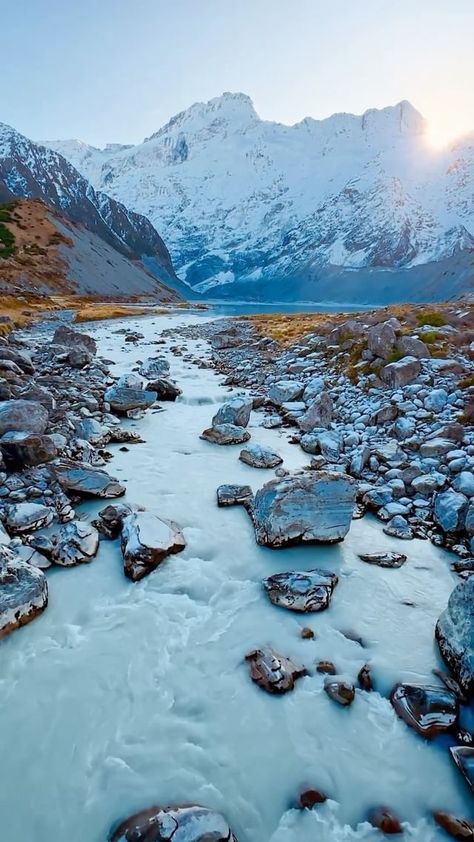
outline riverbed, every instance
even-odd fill
[[[348,537],[341,545],[273,550],[257,547],[249,517],[241,508],[218,509],[215,489],[222,483],[249,483],[255,490],[274,474],[249,467],[238,461],[239,447],[217,447],[198,438],[229,391],[211,369],[201,368],[168,351],[179,339],[153,346],[163,329],[212,318],[214,313],[179,313],[80,326],[96,337],[99,354],[114,362],[114,375],[130,371],[137,360],[159,353],[169,357],[172,375],[184,392],[180,399],[127,424],[146,440],[125,452],[115,445],[108,471],[127,485],[127,498],[177,522],[183,528],[188,546],[137,585],[124,578],[119,543],[103,541],[97,558],[89,565],[48,571],[50,606],[41,617],[3,641],[0,647],[0,688],[2,696],[0,818],[1,838],[51,842],[103,842],[114,821],[150,804],[192,801],[223,811],[240,842],[323,842],[380,838],[380,833],[364,821],[368,808],[386,803],[404,823],[406,839],[428,842],[445,838],[429,817],[438,808],[462,815],[468,812],[468,792],[443,743],[429,744],[397,718],[387,697],[395,681],[440,683],[430,672],[441,665],[434,640],[434,625],[458,579],[450,571],[451,556],[425,541],[400,542],[383,534],[380,522],[368,516],[354,521]],[[299,616],[269,603],[260,581],[274,572],[315,568],[333,571],[340,577],[328,612]],[[267,644],[305,664],[309,672],[286,697],[272,698],[251,682],[244,656],[250,649]],[[340,708],[323,692],[324,676],[315,673],[316,661],[334,660],[340,675],[354,682],[363,663],[371,664],[376,692],[359,692],[350,708]],[[254,411],[249,427],[254,442],[270,445],[280,453],[288,470],[306,465],[309,457],[288,441],[288,431],[261,428],[262,415]],[[381,569],[359,561],[358,551],[402,550],[409,558],[401,569]],[[310,812],[293,809],[300,792],[310,787],[325,791],[329,800]],[[125,326],[146,335],[139,345],[126,344],[117,330]],[[194,356],[209,356],[205,341],[185,340]],[[103,504],[84,504],[80,510],[90,518]],[[300,639],[303,625],[314,629],[315,640]]]

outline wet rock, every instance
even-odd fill
[[[359,671],[358,676],[358,683],[360,688],[365,691],[370,691],[373,689],[373,685],[370,668],[368,664],[364,664]]]
[[[53,344],[69,347],[74,349],[78,348],[85,349],[92,356],[96,355],[97,347],[95,340],[90,336],[84,333],[75,330],[66,325],[60,325],[55,331],[52,341]]]
[[[158,401],[174,401],[182,394],[182,390],[172,381],[167,378],[162,377],[149,382],[146,389],[149,391],[156,392]]]
[[[437,623],[435,633],[442,657],[450,668],[464,693],[474,694],[474,576],[471,576],[456,587],[451,594],[446,609],[441,615]]]
[[[293,611],[304,612],[316,612],[326,609],[329,605],[332,593],[338,581],[338,577],[333,573],[318,569],[305,572],[288,572],[275,574],[263,580],[263,585],[272,603]]]
[[[48,600],[48,589],[46,577],[41,570],[21,560],[10,550],[3,546],[0,550],[0,637],[31,621],[41,613],[46,608]]]
[[[196,805],[155,806],[137,813],[131,816],[112,829],[108,842],[157,842],[192,842],[237,842],[232,832],[223,816],[215,811]]]
[[[302,396],[304,389],[303,385],[300,382],[292,380],[281,380],[271,386],[268,392],[268,399],[276,406],[280,406],[286,402],[297,401]]]
[[[53,509],[38,503],[25,502],[21,502],[17,504],[9,506],[7,510],[6,524],[8,531],[12,534],[21,534],[25,532],[36,530],[49,525],[53,519]]]
[[[14,548],[15,553],[18,558],[27,563],[41,570],[47,570],[51,565],[51,561],[46,556],[39,552],[32,546],[23,544]]]
[[[257,491],[251,513],[255,529],[257,543],[273,547],[280,547],[292,544],[311,542],[333,542],[342,540],[350,529],[355,500],[355,484],[349,476],[333,472],[316,472],[272,480]]]
[[[316,428],[329,428],[332,419],[333,409],[333,402],[329,393],[323,390],[311,403],[306,411],[298,420],[298,426],[305,432],[309,432]]]
[[[352,684],[342,681],[334,681],[327,679],[324,685],[324,690],[331,699],[343,706],[348,706],[354,701],[355,695],[355,689]]]
[[[219,507],[223,507],[243,504],[250,499],[253,495],[251,487],[247,485],[226,485],[218,486],[217,493],[217,503]]]
[[[48,410],[40,403],[36,401],[18,400],[8,400],[0,403],[0,436],[11,431],[41,434],[45,433],[49,418]]]
[[[449,813],[441,811],[436,811],[433,815],[436,822],[450,835],[459,840],[474,840],[474,822],[467,819],[459,818]]]
[[[313,639],[315,638],[315,634],[313,630],[311,628],[307,627],[303,627],[301,630],[300,635],[302,639]]]
[[[396,362],[390,363],[383,368],[381,372],[381,378],[389,387],[394,388],[401,387],[414,382],[417,378],[421,371],[421,365],[418,359],[411,356],[407,356]]]
[[[442,528],[444,532],[459,532],[463,530],[468,506],[468,500],[464,495],[450,489],[436,495],[434,507],[434,518],[436,523]]]
[[[134,581],[138,581],[151,572],[168,556],[182,551],[186,545],[184,537],[181,531],[176,525],[161,519],[149,512],[131,512],[123,521],[121,536],[121,545],[124,562],[125,575]]]
[[[386,322],[370,327],[367,334],[368,348],[374,355],[383,359],[388,360],[395,349],[397,339],[395,331],[391,325]]]
[[[4,434],[0,440],[0,451],[8,471],[14,471],[48,462],[55,458],[57,454],[57,450],[52,439],[48,436],[22,432],[15,432],[11,431]]]
[[[432,670],[433,674],[437,676],[450,691],[454,693],[460,702],[460,703],[464,704],[467,702],[467,698],[461,689],[460,685],[458,683],[452,676],[447,673],[435,668]]]
[[[257,468],[272,468],[282,464],[283,461],[279,454],[267,447],[257,444],[249,444],[240,451],[239,459],[247,465]]]
[[[250,434],[245,428],[231,424],[219,424],[219,425],[211,427],[203,431],[200,438],[219,445],[227,445],[244,443],[250,439]]]
[[[77,520],[69,523],[61,527],[58,533],[54,536],[53,543],[52,560],[55,564],[66,567],[74,566],[78,564],[92,561],[97,552],[99,545],[99,538],[98,531],[91,525],[83,521]]]
[[[111,498],[122,496],[125,492],[126,488],[104,470],[85,463],[75,462],[71,460],[61,460],[53,464],[53,472],[60,485],[66,492],[86,497]]]
[[[252,399],[236,397],[222,405],[212,419],[212,427],[225,424],[230,424],[239,427],[247,427],[249,420],[253,404]]]
[[[104,398],[110,405],[111,409],[118,414],[125,414],[133,410],[142,409],[146,409],[153,405],[157,399],[157,392],[121,386],[115,384],[105,391]]]
[[[302,666],[296,664],[289,659],[276,653],[272,648],[267,647],[250,652],[246,655],[246,659],[250,664],[250,673],[252,680],[269,693],[281,694],[294,689],[295,681],[300,677],[306,674],[306,669]]]
[[[112,540],[119,537],[125,517],[126,517],[138,508],[126,503],[120,503],[118,504],[111,504],[107,506],[99,512],[97,519],[93,521],[92,525],[102,534],[107,538]]]
[[[149,380],[157,379],[168,374],[170,367],[169,363],[165,357],[155,357],[153,358],[147,358],[141,365],[139,369],[139,374]]]
[[[332,675],[336,675],[337,671],[335,666],[333,662],[328,660],[321,660],[317,662],[316,667],[318,673],[323,674]]]
[[[384,806],[375,808],[368,813],[368,821],[374,826],[386,834],[395,834],[402,833],[403,829],[398,819],[390,809]]]
[[[299,806],[303,809],[311,809],[317,804],[323,803],[327,800],[327,796],[322,793],[321,791],[313,789],[309,789],[302,792],[299,797]]]
[[[403,554],[395,552],[383,552],[379,553],[367,553],[359,554],[359,558],[365,562],[386,568],[398,568],[402,566],[407,559],[407,556]]]
[[[97,420],[90,418],[84,418],[74,422],[75,431],[77,438],[82,439],[89,442],[95,446],[103,446],[109,442],[110,438],[110,433],[108,428],[101,424]]]
[[[472,747],[460,746],[450,747],[450,750],[452,757],[465,779],[470,788],[474,793],[474,748]]]
[[[397,684],[392,691],[390,700],[398,716],[423,736],[429,739],[453,728],[456,723],[458,714],[458,701],[453,693],[446,688],[437,686],[404,684]]]
[[[383,532],[389,536],[398,538],[402,540],[412,540],[414,536],[413,530],[406,519],[401,515],[395,515],[383,529]]]

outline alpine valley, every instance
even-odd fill
[[[45,144],[69,160],[96,188],[150,219],[167,243],[178,277],[190,286],[190,296],[270,301],[314,301],[383,304],[404,300],[446,300],[472,289],[474,278],[474,135],[467,136],[442,151],[429,146],[424,118],[407,100],[380,110],[372,109],[359,116],[343,113],[321,120],[307,118],[292,126],[261,120],[248,96],[241,93],[226,93],[208,102],[193,104],[137,146],[110,144],[101,150],[76,140],[49,142]],[[142,259],[153,270],[154,258],[146,255]]]

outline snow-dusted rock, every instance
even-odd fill
[[[283,461],[279,454],[267,447],[257,444],[248,444],[240,451],[239,459],[243,462],[253,467],[260,468],[272,468],[282,464]]]
[[[81,563],[92,561],[98,550],[99,544],[99,535],[97,529],[93,526],[84,521],[77,520],[68,523],[60,527],[59,532],[55,534],[53,541],[52,561],[58,565],[66,567],[74,566]]]
[[[359,558],[365,562],[385,568],[398,568],[402,566],[407,559],[407,556],[403,554],[394,552],[382,552],[380,553],[359,553]]]
[[[109,838],[110,842],[147,842],[162,842],[173,839],[177,842],[221,842],[237,842],[224,817],[220,814],[205,807],[194,805],[186,804],[169,806],[155,806],[137,813],[124,820],[112,829]]]
[[[175,401],[182,393],[182,391],[178,385],[168,378],[164,377],[160,377],[147,384],[147,391],[156,392],[158,401]]]
[[[249,652],[246,656],[246,660],[250,663],[250,673],[252,680],[269,693],[276,694],[281,694],[294,689],[295,680],[306,674],[306,668],[279,654],[269,646]]]
[[[350,529],[355,500],[355,483],[349,476],[337,473],[315,471],[307,474],[288,477],[271,481],[258,490],[255,496],[252,511],[257,543],[277,547],[298,543],[333,542],[342,540]]]
[[[3,546],[0,550],[0,637],[29,622],[37,616],[46,608],[48,600],[48,589],[46,577],[41,570],[19,559],[14,552]]]
[[[474,694],[474,575],[459,584],[453,591],[450,596],[447,607],[438,620],[436,627],[436,637],[442,656],[455,676],[463,691],[469,694]]]
[[[316,612],[326,609],[329,605],[333,591],[338,581],[338,577],[333,573],[318,569],[302,572],[288,572],[275,574],[263,580],[263,585],[271,601],[276,605],[298,612]]]
[[[249,421],[252,408],[252,399],[236,397],[222,405],[212,419],[212,427],[225,424],[231,424],[240,427],[247,427]]]
[[[174,524],[163,520],[150,512],[138,511],[130,514],[124,518],[121,533],[121,543],[125,575],[134,581],[138,581],[155,569],[166,556],[182,551],[185,547],[185,539],[180,529]]]
[[[6,525],[9,532],[13,534],[20,534],[26,532],[35,530],[49,525],[53,519],[53,509],[38,503],[26,502],[21,502],[8,507],[7,512]]]

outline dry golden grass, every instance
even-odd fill
[[[19,328],[24,327],[40,317],[46,312],[58,309],[58,305],[50,298],[45,296],[38,296],[26,294],[21,296],[0,293],[0,316],[8,318],[11,321],[0,323],[0,336],[6,336],[14,328]]]
[[[86,303],[80,303],[74,317],[73,321],[77,323],[83,322],[114,319],[121,318],[155,314],[166,313],[168,309],[161,307],[151,306],[141,306],[128,304],[118,304],[103,302],[88,302]]]
[[[298,313],[292,314],[273,313],[244,316],[240,318],[251,322],[260,335],[274,339],[282,345],[288,345],[310,333],[328,333],[331,329],[355,314],[335,313]]]

